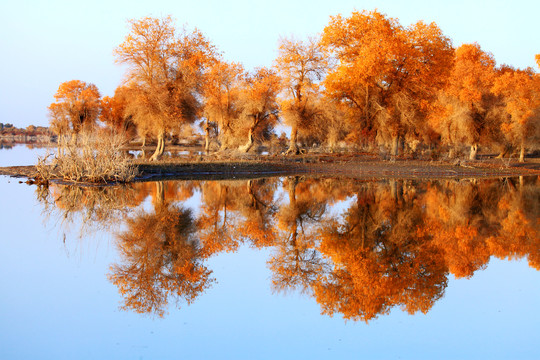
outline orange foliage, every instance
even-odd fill
[[[314,284],[314,295],[326,314],[340,313],[348,319],[368,321],[381,314],[386,314],[395,306],[401,306],[410,313],[418,311],[427,312],[441,296],[446,286],[446,268],[440,251],[430,243],[429,237],[415,232],[416,221],[403,223],[400,216],[389,215],[384,209],[379,214],[387,213],[378,222],[376,213],[377,207],[370,201],[366,204],[368,194],[358,194],[358,203],[347,212],[345,225],[340,225],[334,221],[328,222],[322,230],[319,251],[331,258],[334,266],[331,272],[321,275],[320,280]]]
[[[507,191],[499,202],[498,207],[498,216],[501,228],[498,234],[490,236],[486,241],[491,252],[496,256],[500,258],[518,259],[527,257],[530,266],[540,270],[540,192],[538,189],[538,181],[527,184],[519,184],[519,191],[513,190]]]
[[[158,145],[151,160],[158,160],[164,152],[165,134],[172,131],[179,132],[183,126],[193,123],[199,115],[202,106],[201,102],[205,73],[209,67],[215,60],[215,49],[199,30],[178,34],[170,16],[159,19],[149,17],[129,21],[131,32],[114,51],[118,62],[129,66],[126,81],[135,93],[130,98],[128,110],[137,126],[153,133],[158,138]]]
[[[232,142],[233,130],[231,122],[238,117],[241,110],[240,104],[238,103],[242,84],[246,75],[243,66],[238,63],[230,63],[220,60],[211,65],[204,87],[205,106],[204,104],[204,115],[208,121],[217,123],[219,127],[221,144],[222,148],[226,148],[230,146]]]
[[[274,245],[277,239],[277,233],[275,228],[273,219],[276,209],[273,202],[274,187],[266,181],[253,181],[251,180],[247,182],[247,196],[241,196],[239,210],[243,221],[239,221],[238,228],[238,235],[243,238],[248,239],[253,247],[257,248],[261,248]]]
[[[206,258],[223,251],[228,252],[235,251],[239,247],[241,239],[235,236],[236,206],[236,198],[228,186],[215,182],[212,182],[203,184],[202,191],[203,195],[202,200],[203,202],[200,216],[198,220],[198,226],[200,230],[201,248],[201,255]]]
[[[279,41],[278,56],[275,62],[275,66],[278,70],[283,80],[284,94],[281,104],[284,120],[292,129],[288,154],[298,154],[297,139],[298,131],[313,131],[316,126],[319,111],[314,104],[319,96],[317,92],[319,81],[323,78],[328,65],[320,44],[317,38],[308,38],[305,42],[291,38],[281,38]]]
[[[246,152],[250,150],[254,143],[256,137],[261,138],[261,133],[267,132],[272,129],[278,120],[278,111],[277,96],[280,90],[280,78],[273,70],[265,68],[259,68],[245,78],[245,82],[241,92],[242,112],[241,119],[245,121],[247,126],[247,143],[241,149]]]
[[[269,266],[272,271],[272,280],[273,288],[278,291],[297,290],[307,293],[325,266],[325,262],[315,247],[317,238],[313,227],[320,219],[325,210],[325,204],[315,201],[309,197],[301,196],[297,197],[296,191],[299,181],[298,177],[287,178],[287,186],[289,203],[281,207],[278,217],[277,227],[283,231],[276,242],[277,251],[268,262]]]
[[[495,61],[492,54],[483,51],[478,44],[462,44],[455,52],[455,60],[447,86],[441,91],[430,115],[430,125],[441,135],[443,144],[455,146],[464,144],[472,146],[470,159],[474,160],[476,156],[477,146],[480,142],[487,143],[493,143],[493,138],[497,132],[497,116],[493,111],[496,107],[496,100],[492,94],[491,89],[495,75]]]
[[[101,101],[101,109],[100,120],[116,132],[125,134],[129,138],[133,138],[136,134],[136,127],[132,120],[132,116],[126,112],[129,97],[132,95],[129,88],[125,86],[119,86],[115,91],[114,97],[105,96]]]
[[[95,124],[100,111],[100,93],[95,85],[78,80],[73,80],[61,83],[54,97],[56,101],[49,106],[49,113],[52,130],[59,135],[66,135],[72,133],[77,134],[82,130],[91,130]]]
[[[531,68],[524,70],[515,70],[507,67],[495,80],[493,86],[493,90],[495,94],[500,95],[504,98],[506,111],[509,116],[505,120],[501,125],[501,129],[507,140],[510,144],[523,149],[519,160],[523,161],[524,153],[524,147],[527,145],[532,145],[536,147],[540,138],[540,75],[536,74]]]
[[[494,78],[495,61],[492,54],[482,51],[479,45],[475,43],[473,44],[464,44],[456,49],[455,62],[452,72],[449,86],[446,90],[449,94],[455,96],[462,102],[472,107],[476,106],[481,100],[483,95],[489,91]]]
[[[376,11],[353,12],[349,18],[344,18],[339,15],[331,18],[329,25],[323,30],[322,44],[337,57],[339,63],[328,75],[324,82],[325,88],[329,96],[349,104],[357,113],[350,121],[357,125],[357,130],[375,128],[380,141],[384,143],[394,142],[392,151],[397,152],[397,139],[404,136],[410,139],[419,136],[418,132],[421,128],[422,113],[427,111],[436,91],[445,85],[451,66],[453,51],[450,41],[434,23],[427,25],[421,22],[406,28],[402,27],[397,20]]]

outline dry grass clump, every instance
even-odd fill
[[[58,150],[56,154],[48,154],[38,160],[36,168],[42,180],[61,179],[68,181],[100,183],[109,182],[128,182],[134,179],[138,173],[137,169],[131,162],[129,157],[122,149],[125,140],[119,135],[100,136],[93,134],[78,135],[77,141],[66,142],[60,141],[58,145]]]

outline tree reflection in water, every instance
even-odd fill
[[[171,300],[191,303],[212,284],[212,271],[205,266],[207,259],[225,252],[235,252],[241,245],[273,249],[268,264],[272,277],[271,287],[276,291],[298,291],[310,295],[319,303],[324,314],[339,314],[347,319],[368,321],[398,306],[409,313],[426,312],[444,295],[450,273],[456,277],[471,277],[477,270],[485,268],[493,255],[504,260],[527,258],[531,267],[540,269],[540,241],[539,236],[540,186],[537,178],[490,180],[433,180],[429,181],[395,180],[365,181],[349,179],[290,178],[237,181],[164,182],[144,183],[122,188],[76,188],[57,185],[37,192],[48,213],[66,219],[81,218],[95,224],[124,223],[125,229],[117,233],[116,241],[120,254],[120,263],[112,265],[109,278],[119,289],[123,297],[123,308],[143,313],[164,315]],[[181,203],[199,191],[202,199],[196,215]],[[151,194],[152,210],[144,211],[144,201]],[[328,211],[337,206],[342,212]]]
[[[269,265],[272,272],[272,284],[275,291],[297,290],[304,292],[308,292],[312,285],[323,271],[324,261],[317,250],[316,226],[321,220],[326,208],[326,203],[319,201],[311,195],[310,187],[317,184],[310,181],[299,185],[299,177],[289,177],[284,184],[288,193],[288,204],[281,204],[276,226],[281,230],[281,235],[275,243],[276,250],[275,254],[269,261]]]
[[[154,209],[149,213],[141,210],[133,217],[127,219],[127,229],[118,235],[118,245],[122,263],[111,266],[111,272],[108,277],[119,289],[124,298],[123,309],[131,309],[141,313],[153,313],[163,317],[169,297],[173,296],[177,299],[182,299],[190,303],[211,284],[210,276],[211,272],[203,265],[199,255],[199,249],[195,223],[191,210],[170,203],[165,200],[164,186],[162,182],[155,182],[156,190],[153,197]]]

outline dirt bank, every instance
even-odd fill
[[[429,178],[490,177],[530,175],[540,176],[540,159],[533,159],[525,163],[511,163],[493,159],[478,161],[457,161],[452,163],[446,162],[399,159],[393,161],[384,161],[370,155],[321,155],[315,156],[304,156],[280,158],[267,158],[221,160],[169,159],[157,163],[139,160],[133,160],[134,165],[138,167],[140,175],[135,181],[143,181],[163,179],[217,179],[246,178],[293,175],[336,176],[356,178],[372,178],[376,177],[403,178]],[[5,175],[33,179],[38,175],[34,166],[13,166],[0,168],[0,175]]]

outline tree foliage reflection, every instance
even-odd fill
[[[123,309],[163,316],[171,301],[191,303],[213,284],[212,273],[207,264],[210,258],[248,246],[258,250],[269,249],[268,267],[271,274],[271,288],[277,292],[302,292],[320,303],[322,313],[329,315],[339,314],[347,319],[369,321],[398,307],[409,313],[428,312],[444,294],[450,276],[468,278],[487,266],[492,257],[503,259],[527,259],[531,267],[540,270],[540,187],[538,178],[479,180],[474,179],[421,181],[400,179],[372,181],[345,179],[317,179],[294,176],[280,179],[141,183],[129,188],[85,189],[56,186],[49,189],[42,188],[38,194],[46,209],[57,211],[60,217],[71,218],[78,216],[97,222],[123,222],[123,231],[117,232],[116,241],[120,254],[119,262],[111,266],[109,278],[118,288],[123,298]],[[188,199],[198,199],[195,211],[186,206]]]
[[[113,265],[108,278],[119,288],[120,293],[124,296],[124,309],[131,309],[141,313],[152,313],[163,316],[170,295],[190,303],[211,284],[210,271],[202,264],[199,254],[198,240],[196,236],[195,220],[190,210],[167,202],[164,195],[163,183],[156,181],[156,193],[154,199],[154,211],[149,213],[142,211],[133,217],[127,219],[127,230],[118,235],[118,247],[120,251],[122,263]]]

